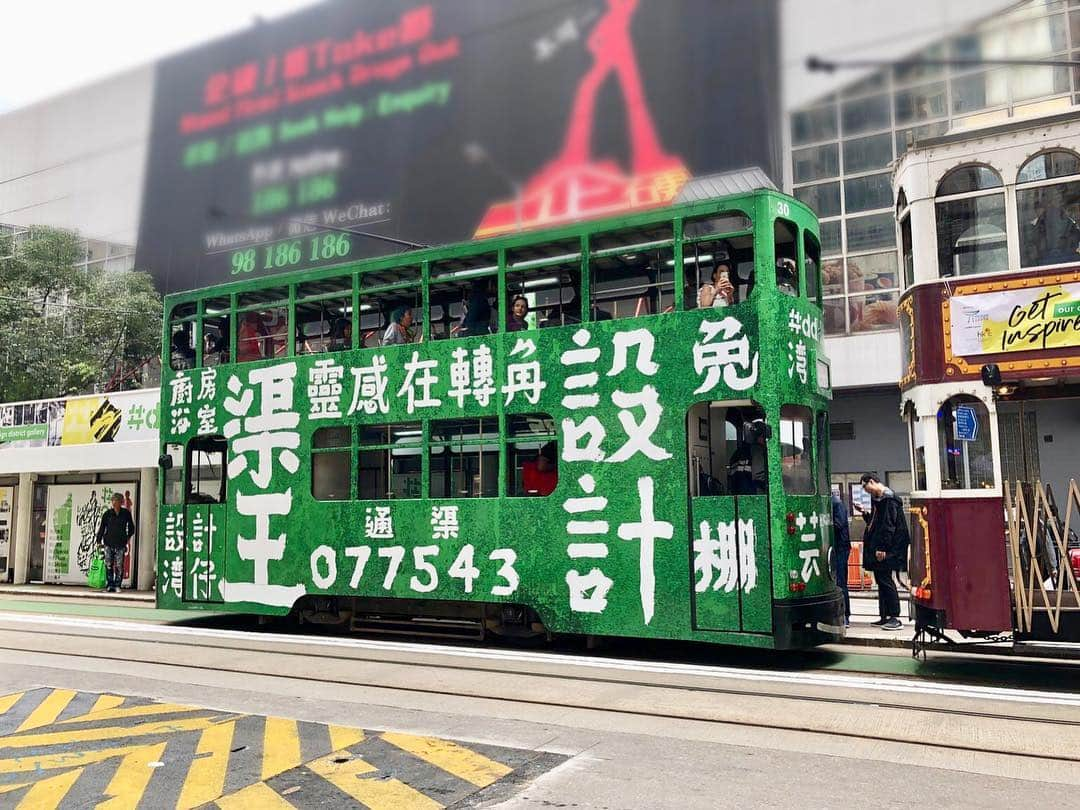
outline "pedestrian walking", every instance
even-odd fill
[[[124,498],[120,492],[114,492],[111,498],[111,508],[107,509],[102,516],[97,534],[97,543],[104,546],[104,556],[107,578],[107,592],[117,592],[120,588],[123,577],[123,560],[129,541],[136,531],[131,512],[123,506]]]
[[[847,508],[837,493],[833,492],[831,496],[833,529],[833,553],[834,577],[837,584],[843,593],[845,609],[845,626],[850,626],[851,611],[848,584],[848,564],[851,550],[849,526],[849,516]]]
[[[875,474],[867,473],[861,477],[862,488],[873,498],[869,515],[856,503],[855,508],[868,524],[864,536],[863,567],[873,573],[878,590],[879,620],[871,624],[887,630],[901,630],[899,597],[895,579],[898,572],[906,568],[910,539],[902,502]]]

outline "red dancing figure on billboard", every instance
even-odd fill
[[[608,10],[597,23],[587,41],[594,62],[578,85],[562,153],[524,184],[518,200],[492,204],[477,229],[476,237],[489,236],[525,227],[533,227],[626,210],[666,204],[672,200],[691,175],[680,159],[663,151],[644,94],[629,27],[639,0],[607,0]],[[626,110],[631,150],[631,174],[627,174],[613,160],[593,160],[591,154],[596,98],[601,86],[612,75],[618,80]]]

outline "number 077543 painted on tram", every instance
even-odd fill
[[[449,632],[647,637],[790,649],[834,640],[843,634],[843,606],[833,578],[828,463],[829,364],[823,352],[818,224],[811,210],[784,194],[762,191],[561,228],[430,249],[330,268],[260,278],[167,297],[162,389],[162,468],[156,593],[160,606],[273,615],[296,611],[311,620],[350,621],[354,627],[422,627]]]

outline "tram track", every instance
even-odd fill
[[[576,656],[555,653],[490,650],[351,639],[271,636],[242,631],[165,627],[118,622],[86,622],[76,630],[37,617],[23,617],[24,629],[5,628],[0,634],[2,653],[78,659],[107,670],[121,660],[149,666],[244,679],[272,678],[295,687],[305,683],[384,696],[464,699],[552,710],[597,712],[630,718],[690,721],[872,741],[930,745],[949,750],[1042,759],[1071,764],[1080,762],[1080,695],[931,683],[902,679],[822,673],[790,673]],[[86,631],[128,632],[122,639],[90,635]]]

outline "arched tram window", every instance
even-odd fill
[[[943,490],[985,489],[995,487],[995,478],[991,439],[991,427],[987,408],[979,399],[966,395],[957,395],[945,401],[937,412],[937,425]]]
[[[1030,267],[1080,262],[1080,156],[1068,150],[1051,150],[1037,155],[1026,162],[1018,172],[1016,193],[1020,236],[1020,255],[1022,267]]]
[[[1008,266],[1004,189],[1000,175],[988,166],[970,165],[956,168],[949,172],[938,185],[935,206],[937,229],[939,272],[942,277],[1006,271]]]

